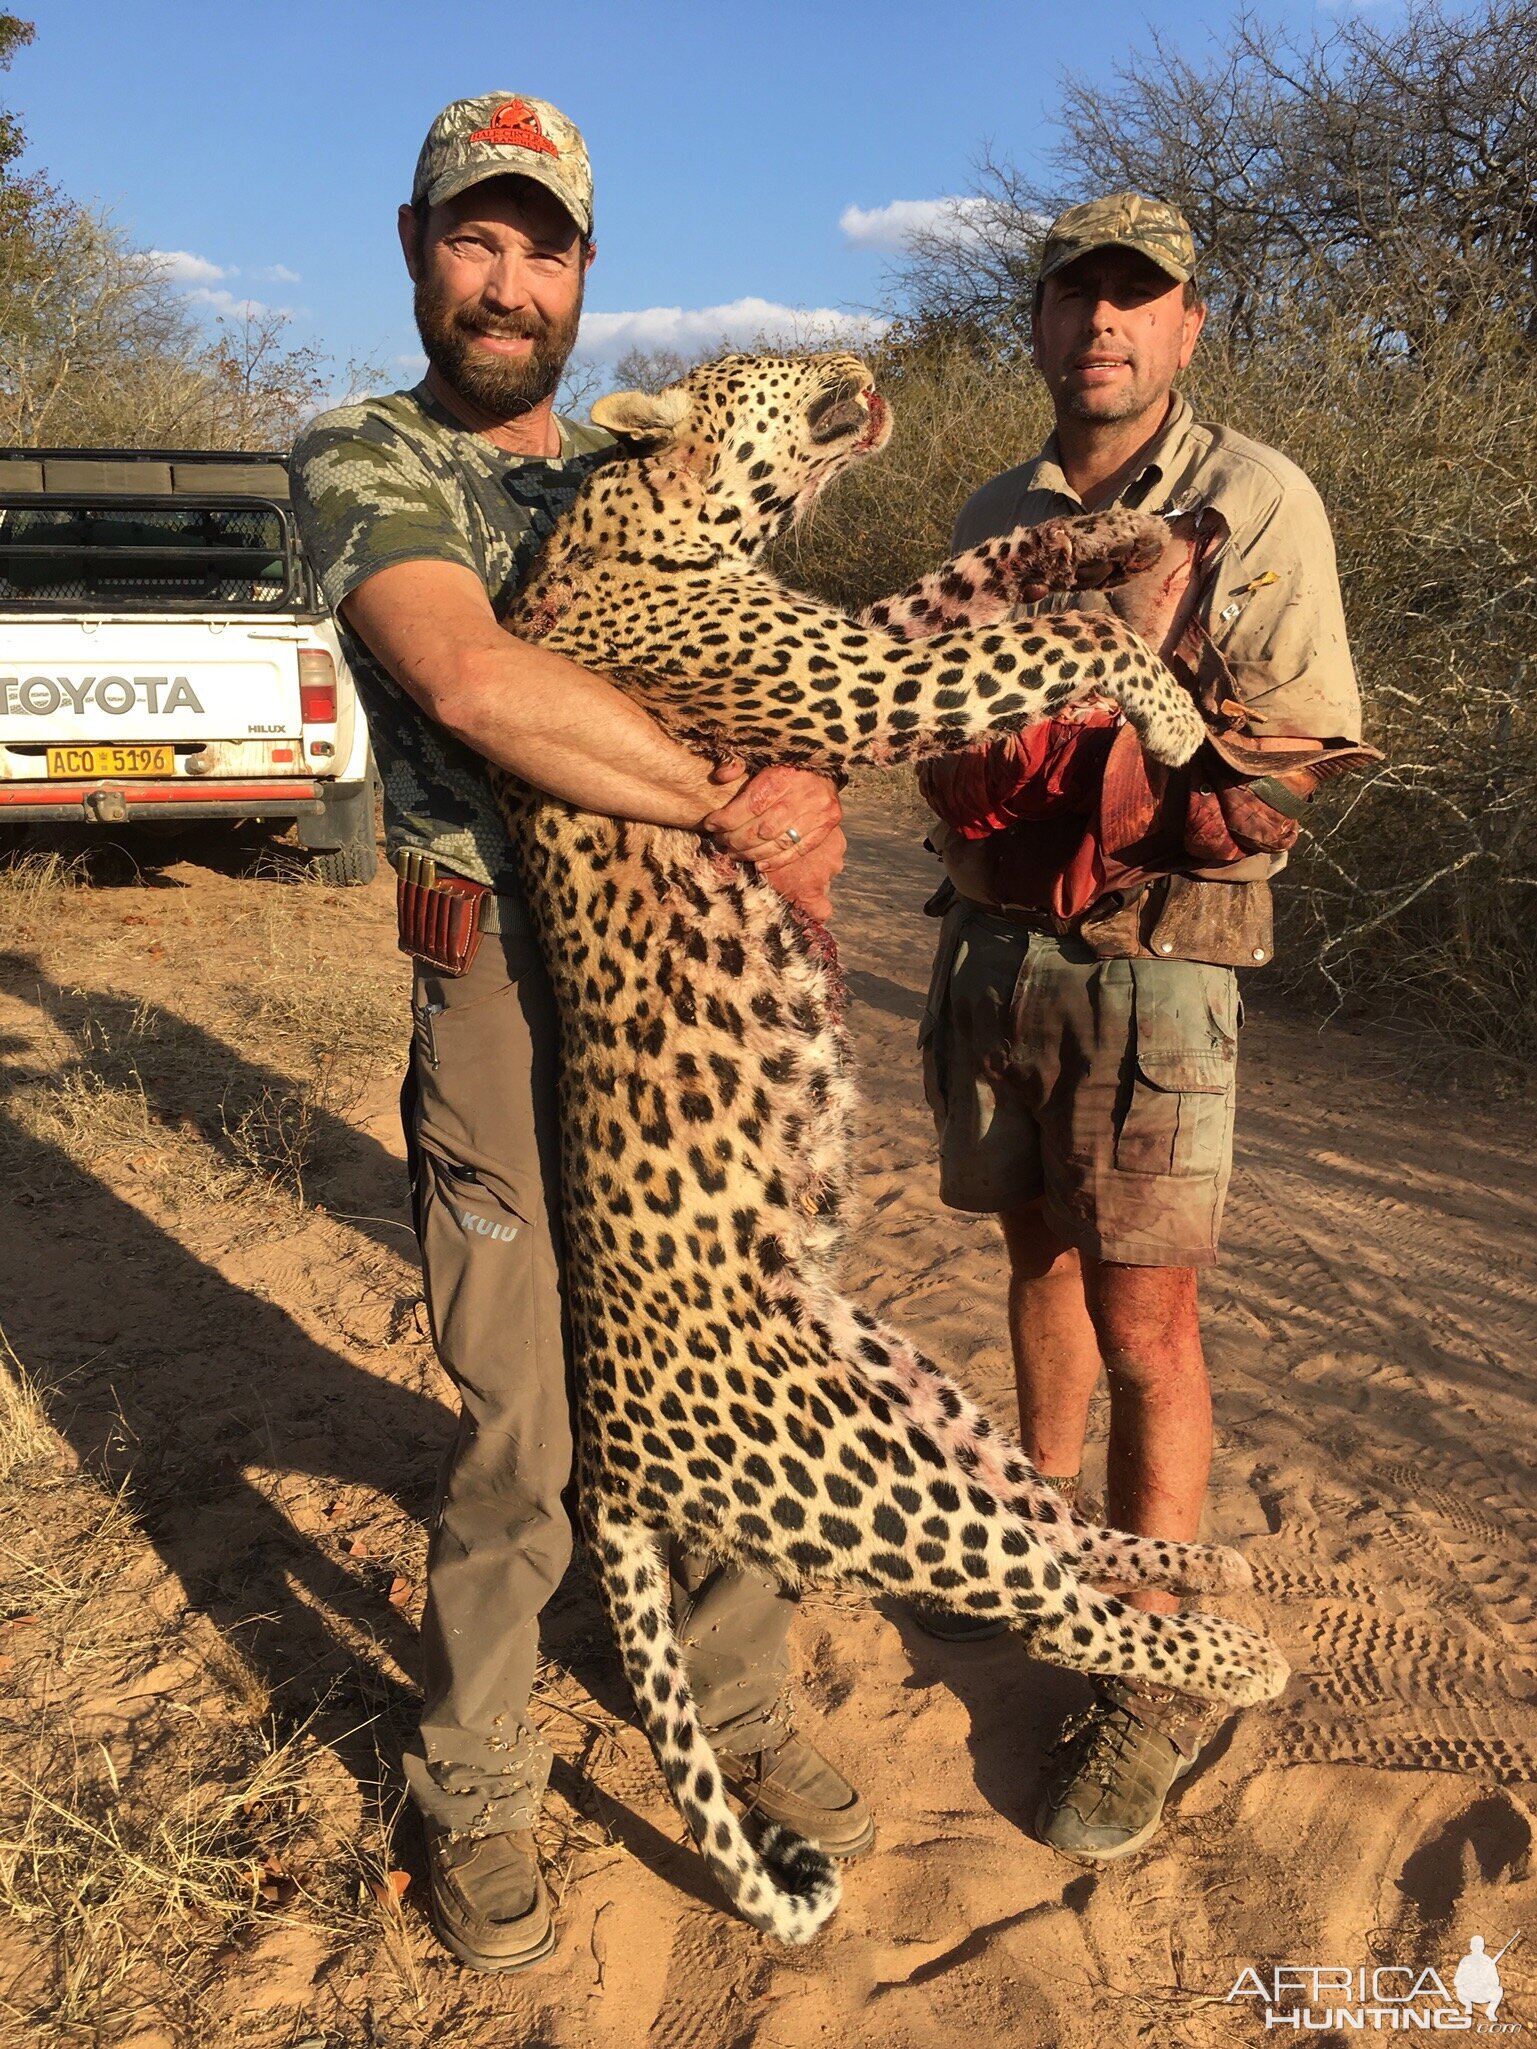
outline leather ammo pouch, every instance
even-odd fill
[[[483,901],[492,893],[488,886],[448,873],[440,874],[432,857],[414,849],[404,849],[396,854],[398,939],[399,950],[454,978],[467,972],[480,944]]]

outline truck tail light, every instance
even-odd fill
[[[301,719],[305,725],[334,724],[337,718],[337,694],[335,669],[331,654],[321,649],[300,649],[298,659]]]

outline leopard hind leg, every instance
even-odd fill
[[[1240,1590],[1253,1583],[1248,1561],[1230,1547],[1145,1537],[1078,1521],[1059,1493],[1043,1482],[1023,1452],[936,1364],[925,1357],[901,1334],[843,1299],[825,1307],[824,1320],[841,1349],[857,1356],[869,1387],[924,1431],[975,1481],[980,1482],[1010,1511],[1033,1524],[1040,1539],[1075,1576],[1091,1583],[1107,1581],[1121,1588],[1155,1588],[1181,1594]]]
[[[835,1576],[963,1614],[1005,1621],[1022,1632],[1033,1656],[1096,1676],[1142,1680],[1242,1707],[1279,1694],[1289,1675],[1284,1659],[1260,1633],[1217,1616],[1195,1613],[1153,1615],[1087,1586],[1054,1553],[1051,1536],[1062,1542],[1060,1503],[1044,1518],[1012,1506],[983,1478],[983,1447],[997,1435],[976,1426],[937,1432],[915,1418],[908,1379],[890,1377],[886,1346],[839,1347],[825,1314],[833,1305],[824,1296],[814,1323],[825,1366],[815,1384],[839,1443],[836,1465],[823,1448],[811,1473],[801,1464],[795,1492],[806,1498],[808,1481],[820,1496],[808,1507],[778,1496],[772,1514],[806,1533],[785,1546],[785,1566],[811,1580]],[[1103,1531],[1119,1578],[1140,1558],[1167,1578],[1174,1546]]]
[[[632,1519],[601,1510],[588,1514],[589,1543],[599,1584],[638,1711],[664,1777],[699,1849],[730,1901],[753,1926],[789,1945],[808,1943],[835,1910],[842,1890],[837,1865],[824,1852],[778,1824],[769,1823],[750,1841],[728,1802],[720,1767],[700,1723],[672,1625],[667,1582],[655,1531]]]
[[[848,1516],[838,1518],[845,1538],[838,1576],[970,1616],[1001,1619],[1021,1632],[1031,1656],[1094,1676],[1146,1681],[1239,1708],[1277,1696],[1289,1678],[1286,1662],[1264,1637],[1243,1625],[1203,1613],[1151,1614],[1086,1586],[1056,1557],[1037,1526],[1011,1511],[917,1427],[888,1433],[884,1463],[895,1478],[888,1498],[875,1504],[867,1531]],[[902,1548],[895,1528],[904,1521],[899,1492],[927,1494],[927,1506],[911,1512],[917,1540]],[[891,1417],[890,1406],[876,1397],[876,1416]]]

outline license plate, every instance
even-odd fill
[[[114,743],[79,747],[51,747],[47,749],[47,774],[49,778],[172,775],[175,771],[174,747],[167,745],[131,745]]]

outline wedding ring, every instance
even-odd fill
[[[785,836],[793,847],[801,843],[802,836],[796,828],[792,826],[785,829]]]

